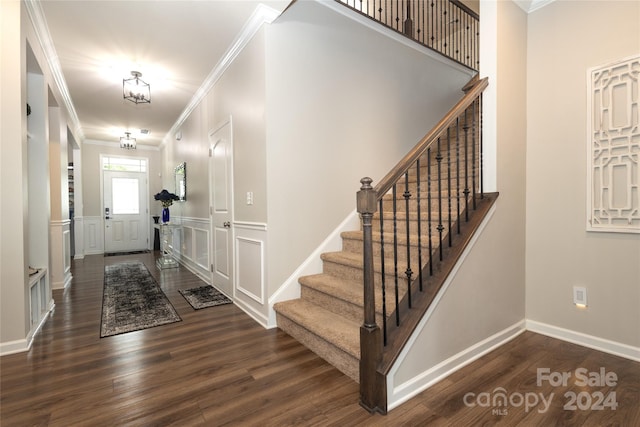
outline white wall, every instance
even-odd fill
[[[444,65],[416,50],[336,13],[315,2],[296,2],[267,29],[267,164],[269,253],[268,294],[272,293],[292,274],[295,269],[355,208],[355,197],[362,177],[371,176],[375,183],[427,132],[462,95],[461,88],[470,78],[470,73]]]
[[[2,351],[13,342],[24,340],[28,332],[29,320],[27,293],[27,265],[28,259],[27,206],[28,202],[27,185],[27,135],[26,118],[24,113],[26,97],[26,42],[23,30],[26,21],[21,14],[22,2],[4,2],[0,3],[0,20],[2,27],[2,36],[0,40],[1,65],[0,70],[0,111],[2,118],[0,149],[1,180],[0,189],[0,342]]]
[[[578,333],[635,347],[640,347],[640,235],[586,232],[587,121],[587,69],[640,53],[640,3],[625,1],[557,1],[532,13],[529,18],[527,117],[527,282],[526,305],[527,319],[552,327],[559,335]],[[587,289],[588,307],[581,310],[572,304],[572,286],[583,286]]]

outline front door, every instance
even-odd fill
[[[149,226],[148,221],[148,203],[146,179],[146,173],[104,170],[103,174],[104,216],[104,229],[105,252],[123,252],[143,250],[148,249]]]
[[[212,235],[211,243],[212,265],[212,284],[229,297],[233,297],[233,231],[232,227],[233,217],[232,166],[232,134],[231,119],[210,134],[210,159],[209,164],[210,186],[210,219]]]

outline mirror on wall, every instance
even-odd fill
[[[187,186],[186,181],[186,162],[183,162],[176,167],[174,171],[175,181],[175,194],[179,197],[179,201],[186,201]]]

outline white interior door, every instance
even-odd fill
[[[210,187],[210,219],[212,235],[211,244],[212,264],[211,268],[212,274],[212,284],[229,297],[233,296],[233,217],[232,168],[232,129],[230,120],[210,134],[210,160],[209,165]]]
[[[148,221],[148,205],[146,174],[141,172],[130,172],[103,170],[104,219],[104,229],[105,252],[122,252],[142,250],[148,249],[149,226]]]

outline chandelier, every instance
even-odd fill
[[[136,149],[136,138],[130,138],[131,133],[129,132],[125,132],[126,137],[120,137],[120,146],[121,148],[130,150],[131,149]]]
[[[150,85],[139,78],[143,75],[137,71],[131,71],[132,78],[127,79],[123,79],[123,98],[129,100],[135,104],[144,103],[150,103]]]

